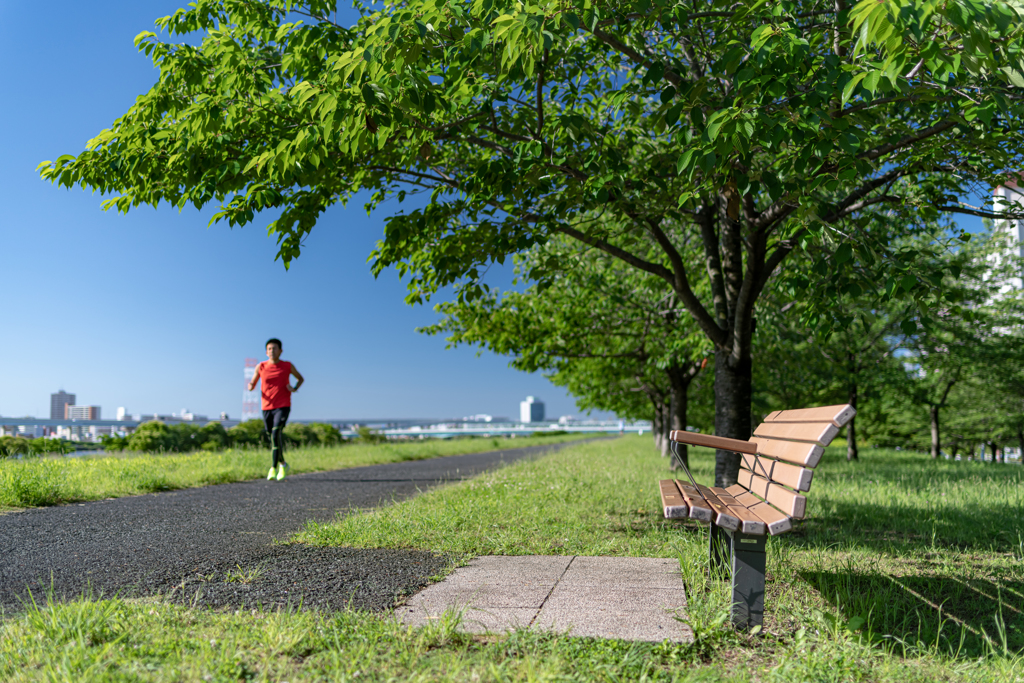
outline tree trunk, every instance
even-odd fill
[[[855,417],[847,424],[847,441],[848,443],[847,456],[848,461],[852,461],[857,460],[859,456],[855,428]],[[858,398],[856,381],[852,381],[849,391],[849,403],[855,410]]]
[[[671,388],[670,411],[668,420],[671,430],[685,430],[687,425],[688,401],[688,393],[690,384],[699,370],[699,365],[686,369],[673,366],[667,369]],[[672,469],[689,468],[688,449],[687,444],[677,444],[676,449],[678,461],[673,456]]]
[[[1021,463],[1024,463],[1024,428],[1018,427],[1017,433],[1018,439],[1019,451],[1019,455]]]
[[[939,406],[934,405],[929,407],[930,413],[931,439],[931,457],[936,460],[939,456],[941,447],[939,417]]]
[[[951,448],[951,453],[950,455],[951,459],[955,460],[959,452],[960,443],[959,438],[953,438]]]
[[[718,348],[716,352],[714,391],[715,397],[715,432],[717,436],[746,440],[751,436],[752,363],[749,355],[738,362],[731,362],[729,352]],[[716,453],[715,474],[715,486],[724,488],[737,483],[739,467],[741,459],[739,453],[718,449]]]
[[[664,429],[664,416],[662,406],[657,402],[652,401],[653,407],[652,429],[655,447],[659,451],[663,457],[667,455],[667,446]]]
[[[996,461],[996,455],[997,447],[996,443],[992,442],[988,442],[988,447],[991,452],[990,458],[990,462],[995,463]]]

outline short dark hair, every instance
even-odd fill
[[[265,346],[267,346],[271,344],[277,344],[279,348],[279,349],[283,349],[283,346],[280,340],[276,338],[272,338],[267,340]]]

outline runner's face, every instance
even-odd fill
[[[281,348],[276,344],[267,344],[266,351],[267,355],[270,360],[275,363],[279,360],[281,353]]]

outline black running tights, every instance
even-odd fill
[[[280,464],[285,464],[284,453],[284,445],[283,430],[286,424],[290,411],[290,407],[283,407],[270,410],[263,410],[263,417],[266,430],[270,438],[272,449],[272,466],[276,467]]]

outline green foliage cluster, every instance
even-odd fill
[[[144,422],[130,435],[123,437],[104,437],[102,441],[104,449],[112,452],[127,451],[155,453],[181,453],[197,451],[217,451],[233,447],[263,448],[269,444],[264,424],[261,420],[249,420],[227,430],[218,422],[211,422],[202,426],[186,423],[168,425],[159,421]],[[336,446],[344,443],[341,434],[334,426],[323,423],[292,423],[285,426],[284,436],[288,445],[295,447],[320,446]]]
[[[370,444],[386,443],[387,439],[386,435],[374,430],[367,426],[361,426],[357,428],[357,440],[359,443]]]
[[[55,454],[64,455],[74,450],[74,446],[62,439],[46,438],[29,439],[10,436],[0,436],[0,459],[22,455],[34,455]]]

